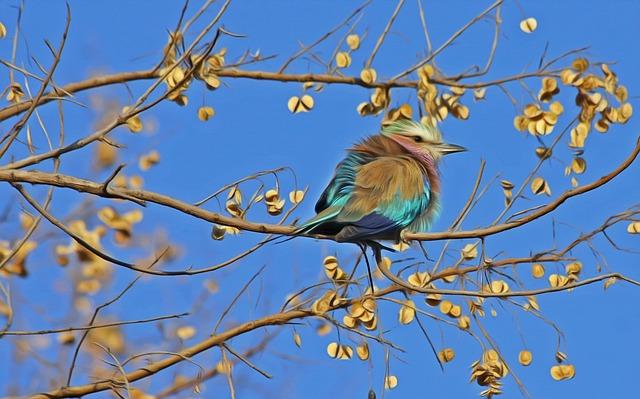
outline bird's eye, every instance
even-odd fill
[[[423,140],[421,136],[413,136],[414,141],[418,143],[422,142]]]

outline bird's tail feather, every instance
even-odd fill
[[[276,244],[280,244],[288,241],[293,239],[302,234],[312,233],[313,229],[337,216],[340,212],[342,208],[341,206],[331,206],[322,211],[312,218],[303,223],[290,235],[292,236],[287,237],[282,240],[275,243]]]

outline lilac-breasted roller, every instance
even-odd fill
[[[337,165],[334,176],[322,194],[315,207],[316,216],[302,225],[299,232],[332,235],[338,242],[370,243],[376,240],[399,240],[402,231],[423,232],[428,230],[432,222],[439,212],[440,180],[438,163],[442,156],[466,150],[461,146],[444,143],[438,128],[425,126],[419,122],[403,119],[385,126],[378,135],[369,136],[349,149],[346,157]]]

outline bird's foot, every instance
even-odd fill
[[[397,246],[399,251],[403,251],[403,250],[410,245],[410,241],[405,237],[411,232],[409,230],[405,229],[404,229],[400,231],[399,240],[396,245]]]

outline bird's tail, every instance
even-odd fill
[[[312,218],[303,223],[288,237],[280,241],[276,242],[276,244],[280,244],[286,242],[295,238],[300,235],[305,234],[312,233],[314,229],[331,220],[337,216],[340,212],[342,208],[341,206],[331,206],[322,211]]]

